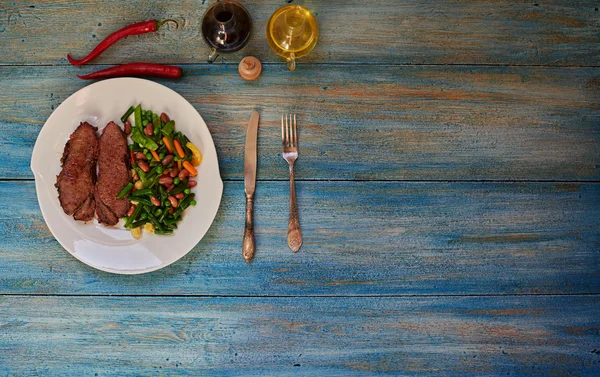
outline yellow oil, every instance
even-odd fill
[[[293,60],[307,55],[314,47],[318,40],[318,26],[315,18],[309,10],[299,5],[289,5],[281,8],[274,12],[267,24],[267,39],[270,46],[277,54],[289,60]]]

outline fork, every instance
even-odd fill
[[[286,114],[282,116],[282,141],[283,151],[282,155],[284,160],[288,162],[290,177],[290,208],[287,237],[288,245],[293,252],[298,252],[302,244],[302,233],[300,229],[296,196],[294,176],[294,164],[298,157],[298,141],[296,123],[296,115]]]

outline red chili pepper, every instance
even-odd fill
[[[112,67],[85,75],[77,75],[81,79],[99,79],[116,77],[139,76],[151,76],[169,78],[179,78],[182,74],[181,68],[175,66],[171,66],[149,63],[130,63]]]
[[[98,44],[90,54],[82,59],[79,60],[73,59],[68,53],[67,58],[72,65],[79,66],[88,63],[97,57],[105,50],[119,40],[127,36],[143,34],[151,32],[155,32],[163,25],[168,22],[174,22],[178,28],[178,24],[175,20],[169,19],[162,21],[152,20],[134,24],[127,26],[111,34]]]

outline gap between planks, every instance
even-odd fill
[[[331,66],[359,66],[398,67],[444,67],[448,66],[457,67],[504,67],[527,68],[554,68],[577,69],[600,68],[600,65],[564,65],[542,64],[515,64],[493,63],[425,63],[421,64],[415,63],[398,63],[354,62],[306,62],[302,66],[311,66],[309,65],[320,66],[324,65]],[[233,60],[230,62],[226,62],[215,64],[210,64],[205,62],[191,63],[165,62],[159,64],[168,65],[176,65],[184,67],[195,66],[209,67],[230,66],[236,66],[240,63]],[[49,64],[38,64],[28,63],[24,64],[6,63],[0,63],[0,67],[68,67],[73,66],[69,63]],[[89,63],[85,66],[112,66],[118,64],[104,63]],[[262,66],[281,66],[282,62],[263,62]]]
[[[486,179],[440,180],[431,179],[425,180],[382,179],[357,179],[337,178],[331,179],[309,178],[303,178],[301,179],[295,178],[295,182],[362,182],[385,183],[395,182],[400,183],[563,183],[586,184],[596,184],[600,183],[600,180],[512,180],[490,179]],[[0,183],[5,182],[35,182],[35,178],[0,178]],[[283,178],[279,179],[257,179],[257,182],[285,182],[289,181],[289,178]],[[223,182],[242,182],[245,180],[241,178],[222,178]]]
[[[193,294],[167,294],[163,295],[143,294],[45,294],[1,293],[0,297],[21,297],[25,298],[36,297],[95,297],[134,298],[267,298],[271,299],[282,298],[297,298],[301,299],[310,298],[454,298],[477,297],[587,297],[596,297],[600,296],[600,292],[591,292],[586,293],[534,293],[512,294],[411,294],[394,294],[372,295],[279,295],[221,295],[201,294],[197,295]]]

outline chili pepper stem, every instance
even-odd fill
[[[156,21],[156,29],[158,29],[164,25],[166,23],[171,22],[175,24],[175,28],[178,29],[178,25],[179,25],[177,21],[172,19],[167,19],[160,21]]]

